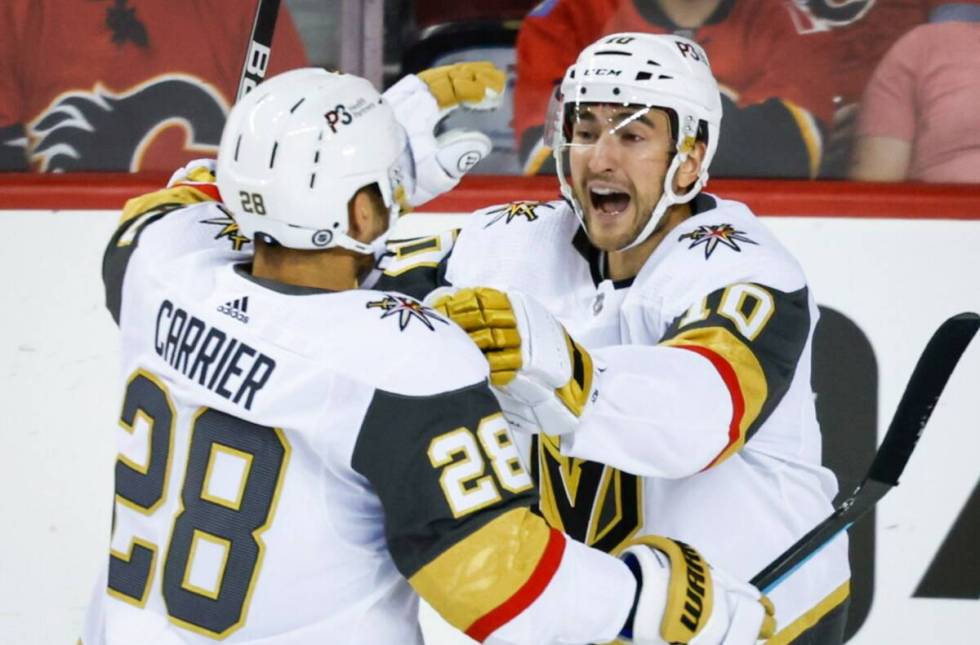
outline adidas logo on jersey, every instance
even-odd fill
[[[243,323],[248,323],[249,317],[247,314],[249,298],[247,296],[242,298],[231,301],[217,307],[218,311]]]

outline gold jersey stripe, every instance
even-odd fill
[[[451,624],[464,632],[480,619],[505,603],[531,579],[544,555],[550,539],[551,530],[541,517],[533,514],[526,507],[506,512],[450,547],[414,574],[409,580],[412,587]]]
[[[831,611],[847,599],[850,593],[850,580],[847,580],[812,608],[786,627],[778,632],[770,639],[765,641],[765,645],[786,645],[814,626]]]
[[[711,361],[721,376],[732,396],[733,416],[727,445],[706,467],[711,467],[723,461],[740,449],[746,440],[748,429],[757,418],[768,395],[768,385],[761,365],[751,349],[725,328],[719,327],[704,327],[682,333],[660,344],[695,351]]]

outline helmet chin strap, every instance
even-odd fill
[[[678,195],[673,189],[673,180],[680,166],[687,158],[687,153],[678,153],[674,157],[664,178],[663,193],[650,215],[644,227],[633,241],[617,250],[619,252],[626,251],[643,243],[654,233],[669,207],[676,204],[688,203],[696,196],[707,179],[706,173],[702,173],[697,179],[694,185],[685,193]]]
[[[371,289],[377,282],[383,273],[382,262],[381,261],[387,251],[387,241],[401,212],[400,205],[393,201],[389,208],[389,226],[387,230],[369,244],[370,248],[370,252],[374,259],[371,269],[364,275],[359,277],[358,287],[362,289]]]

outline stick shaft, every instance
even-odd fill
[[[766,592],[772,589],[832,540],[837,534],[846,529],[871,509],[898,481],[938,400],[956,365],[980,326],[980,316],[974,313],[964,313],[952,317],[943,322],[928,342],[913,371],[885,437],[871,465],[867,476],[850,497],[843,501],[832,514],[785,551],[752,579],[751,583]]]
[[[280,0],[257,0],[256,11],[251,33],[244,61],[236,100],[239,100],[258,85],[265,77],[271,53],[271,46],[280,7]]]

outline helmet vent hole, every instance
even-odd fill
[[[637,81],[644,81],[652,79],[652,73],[643,71],[637,73],[635,79]]]
[[[598,56],[602,55],[619,56],[633,56],[630,52],[625,51],[609,50],[602,51],[597,51],[594,55]]]
[[[673,80],[674,78],[673,76],[665,75],[662,74],[658,76],[658,80]]]
[[[580,93],[582,94],[586,94],[587,92],[587,88],[583,87],[580,87]]]
[[[574,79],[575,77],[575,71],[573,68],[570,73],[570,78]]]
[[[299,107],[304,101],[305,103],[306,97],[302,98],[290,108],[290,113],[294,113]]]
[[[315,154],[314,161],[315,165],[319,163],[320,155],[320,150],[317,150]]]
[[[275,142],[272,150],[270,159],[269,163],[269,167],[271,170],[274,166],[277,152],[278,148],[278,142]]]
[[[621,93],[619,88],[617,87],[618,88],[613,88],[613,91],[612,89],[613,94],[617,96]]]
[[[314,188],[315,183],[316,179],[316,174],[315,172],[311,174],[310,184],[309,185],[310,189]]]
[[[241,142],[242,140],[242,136],[243,135],[239,134],[236,144],[234,157],[234,161],[238,161],[239,154]]]
[[[648,60],[647,63],[647,64],[659,67],[662,66],[657,62],[652,60]]]

